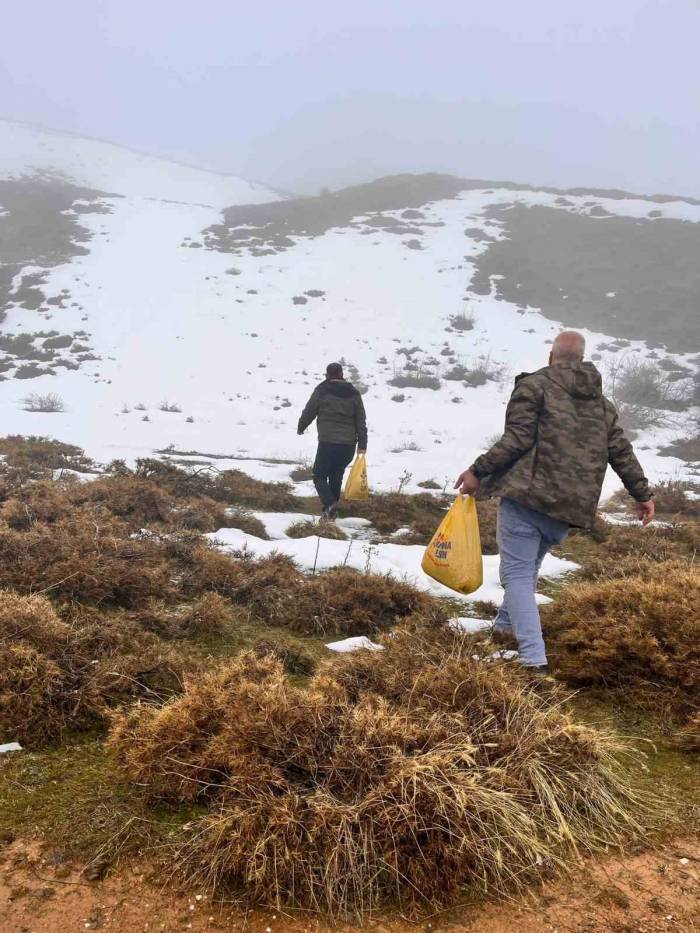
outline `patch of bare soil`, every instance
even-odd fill
[[[106,930],[116,933],[225,930],[258,933],[351,933],[359,928],[344,923],[332,924],[309,916],[293,916],[273,910],[243,911],[231,905],[213,904],[203,891],[176,891],[167,887],[142,864],[132,863],[100,880],[88,881],[80,872],[81,866],[70,863],[57,851],[41,851],[37,845],[15,842],[0,851],[0,933],[68,933],[80,930]],[[412,922],[391,915],[368,922],[364,928],[373,933],[405,933],[415,930],[425,933],[541,933],[654,933],[672,930],[688,933],[700,929],[700,839],[678,840],[647,853],[586,863],[570,877],[541,887],[524,898],[498,904],[466,904],[450,911]]]

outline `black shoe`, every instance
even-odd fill
[[[323,507],[321,514],[321,520],[329,522],[335,522],[337,513],[337,507],[338,503],[337,502],[327,506]]]

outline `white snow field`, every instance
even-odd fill
[[[108,144],[0,123],[0,175],[16,176],[38,170],[57,171],[79,183],[125,196],[105,200],[112,213],[80,215],[80,224],[92,233],[87,253],[46,271],[46,295],[70,291],[72,306],[43,312],[11,307],[1,328],[4,333],[57,329],[63,334],[85,331],[96,360],[32,379],[5,379],[0,397],[3,432],[51,436],[80,446],[102,463],[120,457],[130,461],[170,447],[174,459],[242,469],[262,479],[287,480],[293,466],[314,457],[315,428],[299,438],[295,429],[300,412],[328,361],[343,358],[355,367],[368,389],[364,397],[369,423],[369,481],[373,489],[416,491],[419,482],[431,479],[447,488],[502,429],[505,406],[515,374],[545,365],[550,341],[561,327],[534,308],[522,308],[491,295],[464,295],[473,269],[471,260],[486,247],[478,235],[465,235],[465,228],[499,237],[499,224],[485,218],[485,208],[498,203],[553,204],[555,194],[501,189],[473,190],[420,208],[426,218],[422,249],[408,249],[402,237],[380,229],[336,228],[314,238],[296,238],[295,245],[276,255],[231,254],[195,247],[205,227],[220,221],[223,205],[268,201],[276,196],[258,185],[138,155]],[[635,444],[652,479],[680,472],[682,461],[657,455],[657,447],[682,433],[693,412],[675,415],[666,427],[641,434]],[[447,346],[464,365],[487,360],[500,377],[476,389],[445,379]],[[438,389],[396,388],[387,383],[408,360],[399,350],[416,348],[413,359],[442,379]],[[23,398],[30,392],[60,394],[66,411],[51,414],[23,411]],[[648,201],[597,199],[607,211],[635,216],[651,209]],[[654,206],[662,215],[700,222],[700,208],[681,201]],[[475,318],[472,331],[447,331],[451,317],[465,310]],[[644,342],[632,342],[622,354],[644,356],[649,352]],[[586,332],[591,347],[611,340],[605,334]],[[600,368],[621,357],[602,349]],[[571,209],[596,199],[570,196]],[[620,485],[612,476],[606,489]],[[160,410],[165,402],[179,411]]]

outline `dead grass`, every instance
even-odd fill
[[[285,533],[290,537],[295,538],[300,538],[316,536],[334,540],[347,540],[347,536],[343,530],[333,522],[305,520],[293,523],[287,528]]]
[[[62,620],[51,603],[42,596],[21,596],[10,591],[0,591],[0,732],[31,747],[60,738],[66,731],[92,727],[107,720],[109,707],[116,702],[140,696],[162,701],[181,688],[183,665],[166,646],[136,627],[123,622],[117,625],[95,615],[80,615],[80,610],[68,611],[68,620]]]
[[[611,524],[601,521],[596,524],[592,534],[583,532],[572,533],[560,549],[562,554],[580,563],[583,567],[578,573],[578,578],[593,579],[634,575],[640,573],[648,563],[659,565],[667,561],[693,560],[700,549],[700,524],[693,521],[667,525],[656,525],[644,528],[638,523],[627,525]]]
[[[58,520],[51,525],[35,523],[26,531],[16,531],[8,527],[0,527],[0,587],[11,588],[24,595],[36,592],[50,592],[52,597],[94,603],[109,603],[124,606],[142,605],[149,599],[173,593],[173,581],[157,540],[149,536],[133,538],[128,526],[98,509],[73,509],[69,516]]]
[[[602,684],[607,686],[645,688],[652,694],[662,690],[674,696],[676,707],[682,709],[697,702],[700,697],[700,648],[697,637],[700,620],[700,579],[694,565],[684,562],[658,564],[649,561],[637,564],[637,572],[568,585],[558,591],[554,604],[545,608],[543,615],[550,658],[559,676],[575,685]]]
[[[700,752],[700,712],[693,715],[687,722],[674,736],[674,745],[679,748],[685,751],[696,752]]]
[[[238,470],[230,470],[222,473],[219,478],[218,485],[233,504],[255,509],[263,509],[273,511],[301,511],[299,498],[294,495],[290,484],[282,482],[270,483],[258,480]]]
[[[653,487],[655,507],[657,514],[666,518],[678,519],[693,518],[700,516],[700,500],[693,497],[700,493],[700,483],[678,479],[669,479],[656,482]],[[618,510],[633,513],[634,509],[634,502],[625,490],[620,490],[606,502],[606,511],[614,511]]]
[[[309,576],[301,572],[287,556],[278,553],[257,561],[245,556],[235,559],[213,549],[201,546],[182,554],[183,577],[187,593],[194,595],[207,589],[217,592],[235,605],[248,609],[254,617],[270,625],[310,635],[342,634],[349,635],[375,633],[387,630],[410,614],[429,612],[436,603],[433,599],[410,585],[387,576],[360,573],[350,568],[336,568]]]
[[[220,595],[214,592],[204,594],[187,607],[180,619],[181,630],[185,633],[191,635],[204,636],[219,635],[224,633],[232,622],[232,613],[230,604]]]
[[[222,670],[190,683],[184,696],[159,709],[143,706],[119,717],[109,742],[121,773],[158,799],[203,805],[208,812],[183,831],[178,859],[192,881],[251,902],[320,908],[333,913],[369,914],[381,902],[393,901],[405,909],[453,903],[464,889],[503,894],[565,864],[572,856],[622,843],[641,832],[648,818],[647,804],[620,773],[618,758],[625,748],[608,733],[577,725],[563,712],[558,695],[545,698],[527,688],[515,670],[473,661],[470,641],[445,633],[428,638],[406,631],[387,641],[384,653],[361,653],[325,664],[304,689],[290,684],[276,659],[245,654]]]
[[[5,457],[4,468],[20,472],[25,479],[42,477],[52,470],[69,469],[79,472],[92,472],[95,468],[95,464],[79,447],[54,440],[46,437],[12,435],[0,438],[0,453]]]

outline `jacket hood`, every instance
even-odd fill
[[[584,399],[594,399],[602,396],[602,378],[594,364],[590,362],[582,362],[580,363],[564,363],[546,367],[541,372],[575,398]]]
[[[357,391],[352,384],[344,380],[325,380],[321,385],[322,388],[329,393],[337,397],[348,398],[356,394]]]

